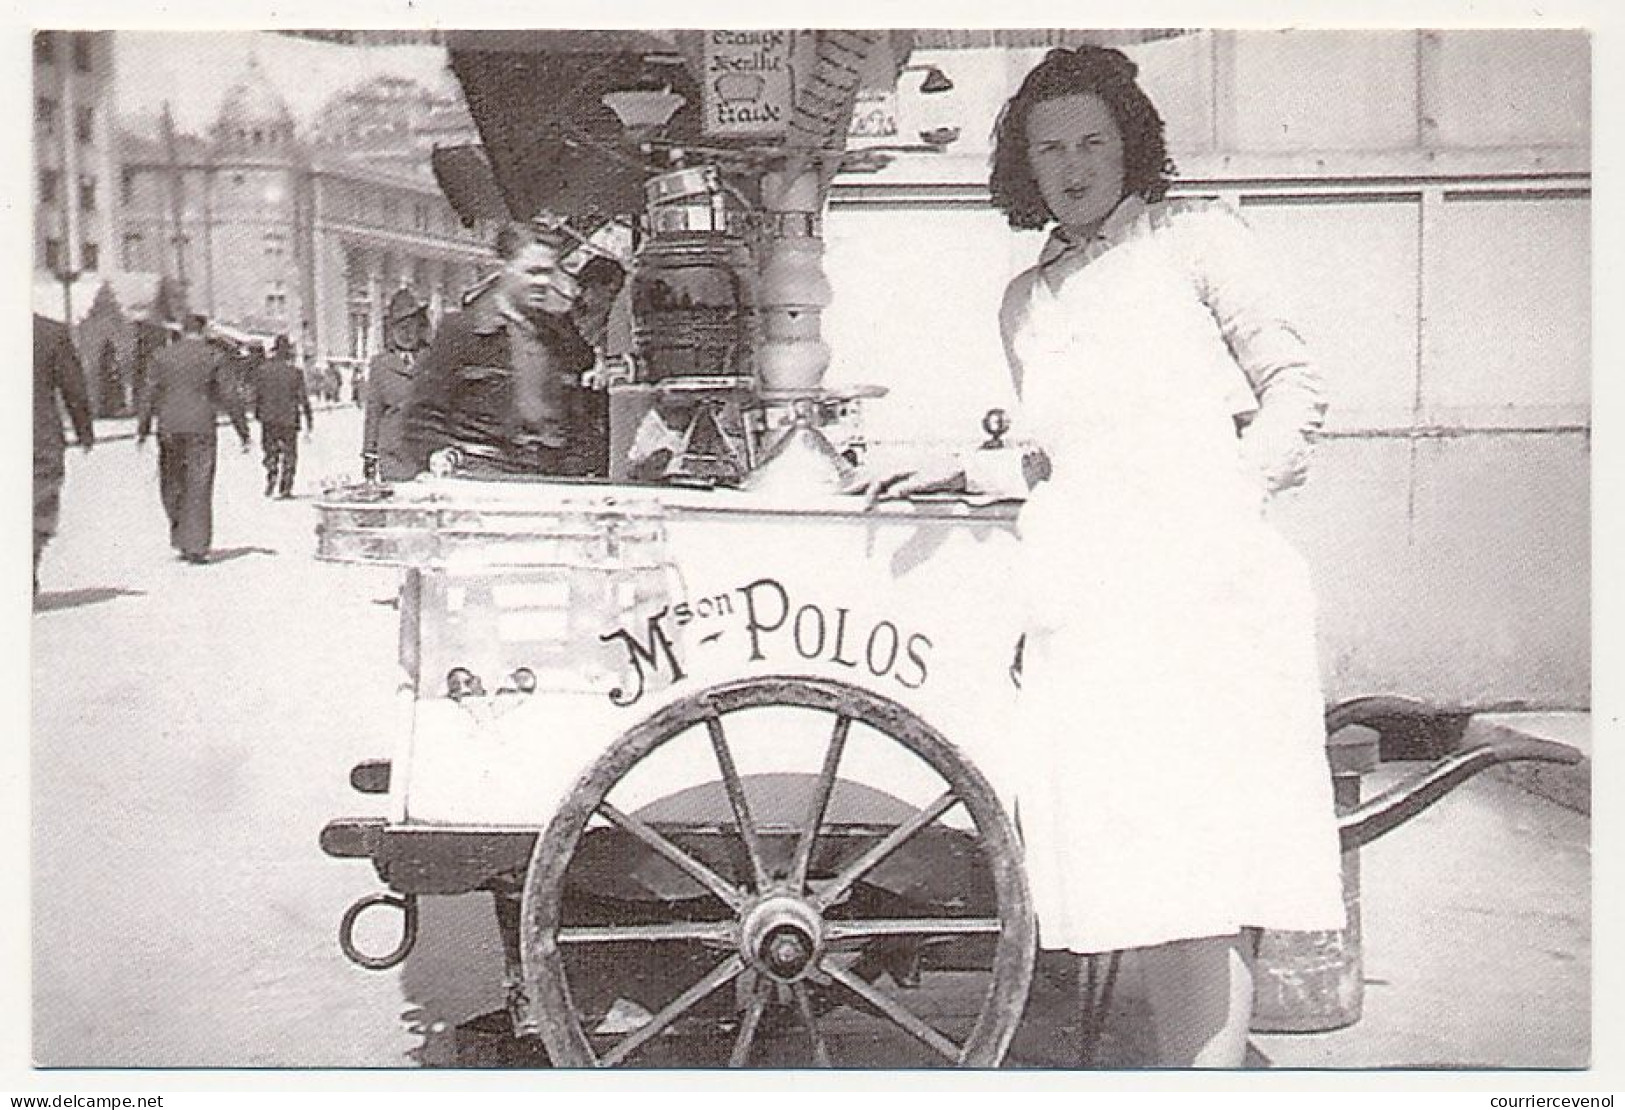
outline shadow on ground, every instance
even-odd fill
[[[41,593],[34,601],[33,610],[37,613],[49,612],[79,608],[129,596],[145,596],[145,591],[111,587],[91,587],[65,591]]]
[[[210,564],[214,564],[227,562],[250,555],[268,555],[273,556],[279,553],[274,549],[255,546],[238,547],[214,550],[209,555],[208,560]]]

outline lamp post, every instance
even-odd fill
[[[63,295],[64,323],[68,330],[71,339],[73,335],[74,324],[73,301],[72,293],[74,284],[81,275],[69,265],[64,265],[56,271],[56,277],[62,285]]]

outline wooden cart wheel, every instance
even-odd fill
[[[851,1037],[824,1029],[836,1013],[877,1024],[877,1036],[894,1036],[898,1028],[929,1049],[931,1058],[958,1066],[991,1067],[1000,1064],[1025,1004],[1035,951],[1035,928],[1015,833],[992,787],[955,747],[908,709],[874,693],[831,680],[768,676],[727,683],[674,703],[627,732],[580,779],[535,846],[523,889],[521,945],[526,990],[539,1016],[540,1034],[555,1066],[590,1067],[650,1062],[645,1050],[703,1011],[722,1012],[712,1031],[730,1066],[750,1066],[764,1028],[801,1046],[807,1065],[884,1066],[874,1059],[838,1059],[834,1048]],[[660,830],[607,800],[613,788],[655,749],[703,725],[729,803],[737,879],[702,860]],[[595,814],[678,868],[703,889],[706,913],[672,911],[664,921],[600,925],[574,925],[565,917],[567,873]],[[731,713],[762,707],[790,707],[826,717],[829,738],[793,843],[766,853],[728,737]],[[991,877],[994,912],[968,915],[866,916],[854,891],[866,877],[926,829],[948,836],[938,820],[962,806],[973,829],[963,831]],[[933,802],[830,863],[831,845],[820,846],[847,739],[855,723],[911,752],[941,780],[942,791]],[[671,946],[670,967],[684,968],[685,989],[607,1034],[598,1016],[581,1013],[572,994],[570,956],[588,946],[612,953],[597,964],[614,968],[621,954],[652,945]],[[954,1021],[919,1014],[910,975],[894,973],[892,992],[856,950],[865,945],[947,945],[973,942],[992,948],[991,964],[977,970],[969,987],[956,979],[954,998],[971,1002]]]

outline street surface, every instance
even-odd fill
[[[87,457],[71,450],[60,533],[46,553],[33,629],[32,843],[33,1058],[37,1065],[89,1067],[406,1067],[452,1063],[454,1026],[500,1005],[500,959],[485,896],[424,899],[419,948],[400,969],[368,973],[346,962],[335,943],[339,916],[357,897],[383,889],[366,862],[331,860],[319,851],[316,834],[330,817],[381,812],[383,799],[353,793],[347,774],[357,760],[390,755],[396,678],[395,572],[316,563],[312,498],[324,480],[358,473],[359,410],[318,411],[314,441],[303,441],[296,501],[264,500],[258,445],[246,456],[222,429],[213,566],[187,566],[170,551],[157,491],[155,447],[108,441]],[[1289,1067],[1584,1066],[1589,1050],[1589,819],[1486,776],[1365,852],[1366,1020],[1340,1034],[1257,1037],[1255,1059]],[[1036,997],[1016,1047],[1027,1063],[1065,1064],[1054,1001]],[[1133,1018],[1132,976],[1126,976],[1119,1014]],[[1134,1039],[1127,1027],[1107,1039],[1122,1049]]]
[[[213,566],[188,566],[171,553],[157,488],[155,443],[108,442],[86,457],[71,450],[60,532],[41,565],[42,599],[34,620],[33,854],[34,1058],[39,1064],[84,1066],[405,1065],[421,1045],[418,986],[406,972],[368,973],[345,962],[335,941],[338,918],[350,901],[381,886],[368,864],[331,861],[316,845],[322,823],[342,813],[373,813],[382,802],[350,791],[347,771],[360,757],[389,755],[396,626],[393,571],[316,563],[312,497],[324,476],[359,473],[359,409],[318,411],[314,440],[303,440],[296,500],[265,500],[258,445],[242,456],[229,429],[221,430]],[[445,931],[432,912],[424,923],[431,940]]]

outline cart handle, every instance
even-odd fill
[[[419,919],[417,895],[372,894],[359,899],[345,911],[339,926],[339,945],[345,956],[357,965],[369,970],[388,970],[402,963],[416,946]],[[401,940],[393,950],[381,956],[372,956],[361,951],[354,941],[354,928],[361,914],[376,905],[389,906],[400,910],[403,916]]]

